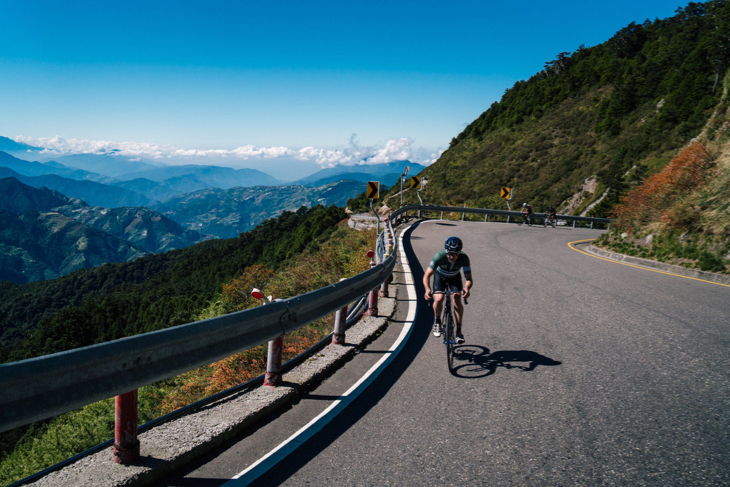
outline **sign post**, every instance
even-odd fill
[[[373,200],[379,198],[379,182],[373,181],[368,181],[367,184],[366,196],[370,201],[370,208],[372,212],[376,218],[376,234],[379,234],[379,217],[373,208]]]
[[[423,202],[420,193],[424,188],[429,179],[425,178],[426,177],[423,178],[415,176],[411,178],[412,180],[412,185],[414,179],[418,179],[417,196],[421,204],[423,206]],[[420,208],[419,211],[418,217],[421,218],[422,214]]]
[[[401,175],[400,180],[400,205],[402,208],[403,204],[403,183],[406,176],[409,170],[409,166],[406,166],[404,171]]]
[[[500,190],[500,197],[507,200],[507,203],[508,211],[511,211],[510,202],[513,198],[514,196],[514,192],[513,188],[506,187],[502,187]],[[507,223],[511,222],[510,221],[510,217],[508,215],[507,219]]]

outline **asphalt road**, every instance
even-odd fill
[[[570,248],[567,243],[600,235],[599,230],[532,227],[492,223],[430,222],[422,223],[409,232],[407,250],[420,298],[423,270],[448,236],[460,235],[472,262],[475,284],[464,319],[465,345],[458,347],[455,374],[448,372],[442,340],[429,336],[434,314],[420,301],[414,329],[404,348],[367,390],[312,437],[250,485],[494,485],[499,486],[594,485],[730,485],[730,287],[653,272],[584,255]],[[291,409],[170,481],[169,486],[220,486],[312,419],[382,356],[400,331],[410,301],[399,291],[399,314],[381,338]]]

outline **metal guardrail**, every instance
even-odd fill
[[[394,254],[385,259],[380,254],[379,264],[353,277],[311,292],[258,307],[218,317],[90,346],[26,360],[0,365],[0,432],[67,412],[97,401],[129,392],[145,385],[178,375],[194,368],[209,364],[284,335],[335,312],[381,285],[391,273],[395,265]]]
[[[508,217],[522,217],[521,211],[515,211],[465,207],[458,207],[434,205],[409,205],[401,208],[391,214],[391,218],[407,211],[435,212],[466,213],[470,213]],[[568,221],[592,223],[610,224],[614,220],[607,218],[601,218],[566,215],[558,215],[555,219]],[[543,218],[547,216],[545,213],[533,213],[532,216],[538,218]]]

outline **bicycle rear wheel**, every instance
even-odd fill
[[[444,316],[443,323],[444,321],[444,342],[446,346],[447,363],[449,371],[453,371],[453,361],[455,341],[455,328],[452,315],[449,309]]]

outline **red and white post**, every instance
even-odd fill
[[[269,341],[268,344],[267,369],[265,374],[264,385],[275,387],[281,384],[282,380],[282,354],[283,340],[281,336],[277,338]]]
[[[274,387],[280,385],[282,381],[282,358],[283,338],[279,337],[268,342],[267,365],[264,380],[264,385]],[[264,297],[263,293],[258,289],[254,288],[251,293],[252,297],[259,300],[265,305],[274,301],[272,296]]]
[[[135,390],[115,397],[115,440],[113,446],[113,459],[115,463],[126,465],[132,464],[140,458],[140,444],[137,433],[138,413],[138,392],[135,388]]]

